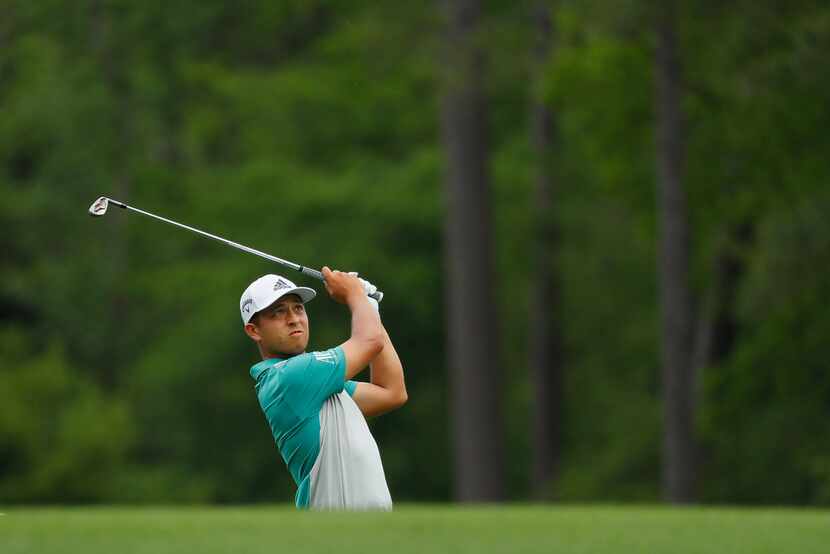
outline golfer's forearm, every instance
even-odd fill
[[[351,337],[356,340],[365,341],[373,344],[377,344],[381,349],[383,348],[385,332],[381,323],[378,312],[374,309],[365,296],[350,301],[348,305],[352,315],[351,322]]]
[[[383,328],[383,349],[372,361],[370,365],[370,379],[371,383],[396,393],[405,401],[407,395],[402,364],[387,332]]]

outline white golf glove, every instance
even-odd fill
[[[377,287],[368,281],[358,277],[358,279],[363,287],[366,294],[370,303],[375,309],[379,311],[379,301],[370,296],[377,292]],[[358,276],[358,272],[349,272],[350,275]],[[380,297],[381,301],[383,297],[382,292]]]

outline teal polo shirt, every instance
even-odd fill
[[[255,389],[260,406],[270,427],[278,449],[297,487],[295,503],[298,508],[307,508],[309,503],[310,480],[309,476],[320,451],[320,426],[319,413],[324,401],[332,395],[345,390],[352,397],[358,382],[345,380],[346,361],[343,349],[339,346],[328,350],[301,354],[288,358],[269,358],[250,367],[250,375],[255,381]]]

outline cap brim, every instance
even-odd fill
[[[315,290],[307,287],[296,287],[283,293],[277,298],[276,297],[274,301],[283,296],[290,294],[294,294],[298,295],[301,299],[303,303],[305,303],[315,298],[317,294]]]

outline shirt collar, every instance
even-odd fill
[[[266,370],[280,362],[285,360],[287,358],[274,357],[267,359],[263,360],[251,366],[250,371],[250,375],[256,382],[259,378]]]

